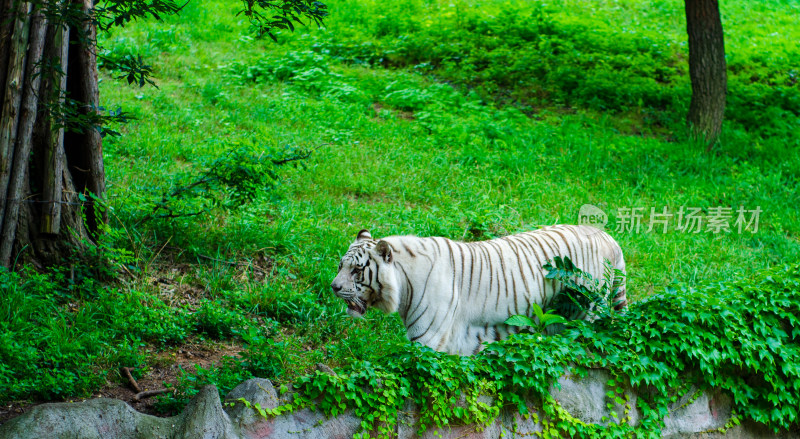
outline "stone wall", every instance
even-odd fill
[[[80,403],[43,404],[32,409],[27,413],[0,426],[0,439],[68,438],[73,439],[245,439],[350,438],[360,430],[360,420],[348,412],[330,420],[320,413],[306,409],[266,419],[242,404],[223,404],[215,387],[207,385],[190,403],[181,414],[170,418],[159,418],[137,412],[124,402],[111,399],[96,399]],[[662,438],[715,438],[800,438],[798,432],[775,433],[755,423],[744,422],[722,434],[717,430],[728,422],[731,416],[731,399],[719,392],[704,392],[690,402],[691,392],[675,403],[675,408],[666,419]],[[587,377],[564,376],[559,381],[561,389],[553,388],[551,394],[571,415],[587,423],[600,423],[610,415],[606,398],[608,374],[601,370],[590,370]],[[496,438],[528,437],[542,430],[542,425],[521,416],[512,408],[503,411],[493,423],[481,431],[470,425],[452,427],[438,432],[439,437],[430,429],[422,436],[426,438]],[[251,379],[239,385],[226,396],[228,403],[242,398],[266,408],[273,408],[282,403],[270,381],[263,379]],[[399,438],[417,438],[417,410],[410,402],[403,412],[396,433]],[[634,408],[637,395],[628,390],[627,397]],[[630,414],[633,425],[639,420],[639,414],[633,409]],[[624,407],[613,407],[620,417]]]

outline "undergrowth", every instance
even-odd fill
[[[559,336],[544,336],[534,333],[521,333],[489,345],[476,357],[460,357],[439,353],[418,344],[396,346],[395,353],[377,361],[358,362],[331,375],[320,371],[296,380],[292,403],[262,413],[272,415],[311,406],[332,417],[351,408],[362,420],[363,433],[376,432],[382,437],[393,436],[399,413],[408,398],[413,399],[420,414],[419,432],[462,424],[485,425],[497,417],[502,406],[509,404],[522,414],[535,416],[545,426],[544,437],[618,437],[634,433],[639,437],[660,437],[663,420],[680,396],[692,385],[700,389],[721,389],[732,396],[735,416],[764,423],[776,432],[797,427],[800,402],[800,371],[795,360],[800,356],[800,264],[767,270],[754,277],[713,283],[698,287],[673,288],[634,304],[626,311],[592,323],[573,320]],[[639,391],[636,407],[642,415],[636,426],[629,423],[630,417],[611,419],[607,426],[586,424],[570,416],[549,393],[564,373],[585,376],[589,368],[607,369],[614,378],[606,383],[615,402],[625,404],[624,385]]]
[[[575,223],[580,205],[590,203],[608,213],[610,230],[619,223],[617,208],[644,208],[643,231],[649,209],[695,207],[705,221],[715,206],[762,210],[758,232],[708,233],[610,231],[622,246],[628,266],[629,301],[639,301],[675,282],[689,286],[719,279],[751,279],[758,270],[800,259],[800,220],[796,214],[800,176],[797,129],[797,5],[791,2],[731,1],[722,3],[729,74],[728,118],[718,151],[706,155],[684,138],[683,118],[689,103],[682,1],[528,3],[510,0],[436,2],[413,0],[393,2],[335,0],[325,28],[276,34],[279,44],[257,41],[226,1],[191,2],[164,22],[139,21],[98,37],[115,58],[142,54],[160,88],[121,87],[101,71],[102,105],[132,115],[129,124],[110,127],[122,135],[104,138],[110,224],[101,243],[49,273],[0,271],[0,401],[65,399],[90,395],[105,385],[122,382],[116,371],[120,366],[133,367],[136,379],[146,375],[168,353],[192,344],[229,342],[242,352],[213,366],[185,368],[158,407],[173,414],[205,383],[216,383],[221,392],[253,375],[288,383],[322,363],[364,375],[340,374],[340,384],[409,377],[410,359],[416,354],[426,370],[418,372],[442,396],[425,424],[490,419],[495,408],[475,404],[448,412],[443,403],[457,393],[472,397],[478,390],[512,402],[502,379],[490,373],[487,353],[474,360],[453,359],[416,347],[398,347],[405,334],[398,318],[371,311],[361,320],[350,319],[329,288],[338,259],[357,230],[368,227],[376,237],[410,234],[474,241],[535,229],[544,224]],[[677,372],[655,369],[657,363],[695,368],[701,383],[726,366],[721,353],[689,350],[680,336],[667,337],[658,331],[687,330],[676,316],[701,310],[668,306],[675,315],[652,324],[653,345],[622,350],[622,325],[599,330],[575,327],[557,338],[520,337],[494,346],[514,352],[494,357],[501,374],[524,349],[552,359],[617,350],[651,355],[640,367],[665,384]],[[767,412],[770,396],[757,386],[738,400],[754,404],[753,419]],[[688,287],[652,300],[689,305],[699,292]],[[539,384],[543,387],[557,366],[522,362]],[[400,380],[387,401],[429,390]],[[359,397],[378,405],[384,395],[340,396],[348,407]],[[658,363],[658,354],[686,348],[672,363]],[[792,376],[794,363],[771,357]],[[577,346],[555,347],[556,340],[574,340]],[[394,409],[386,405],[377,417],[391,417]],[[282,161],[314,150],[303,161]],[[658,308],[646,301],[631,310]],[[754,320],[756,316],[735,309],[735,315]],[[632,313],[627,324],[644,329]],[[596,336],[602,346],[593,348],[588,336]],[[724,324],[714,316],[702,324]],[[793,413],[774,412],[789,422]],[[434,372],[452,377],[439,383]]]
[[[398,68],[409,68],[474,91],[486,100],[514,105],[532,115],[554,107],[586,109],[604,114],[619,114],[629,121],[627,129],[664,134],[680,133],[690,96],[685,29],[681,29],[682,2],[660,1],[645,8],[635,3],[600,9],[592,2],[425,2],[407,0],[388,6],[378,1],[338,2],[329,31],[314,34],[313,49],[352,64]],[[762,44],[774,44],[768,54],[741,35],[751,32],[756,24],[745,17],[756,10],[763,20],[783,21],[783,12],[797,12],[796,7],[765,2],[722,4],[729,72],[726,129],[733,132],[743,130],[762,139],[773,150],[782,148],[769,140],[777,136],[796,145],[799,140],[795,128],[800,121],[800,94],[797,87],[799,71],[791,60],[800,56],[796,46],[784,44],[782,38],[765,39]]]

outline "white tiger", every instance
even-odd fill
[[[439,237],[394,236],[375,241],[367,230],[361,230],[341,260],[337,275],[331,285],[335,294],[346,301],[350,316],[361,317],[370,306],[389,313],[398,311],[407,330],[407,337],[439,351],[462,355],[475,354],[483,348],[483,343],[502,339],[518,329],[503,324],[510,315],[531,315],[534,302],[545,310],[562,285],[545,277],[544,264],[556,256],[569,257],[577,267],[599,280],[604,272],[604,259],[624,273],[625,263],[620,246],[606,233],[590,226],[556,225],[534,231],[481,242],[458,242]],[[618,308],[627,306],[624,283],[615,299]]]

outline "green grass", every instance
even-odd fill
[[[486,239],[557,223],[575,223],[581,204],[600,205],[614,220],[618,208],[709,207],[762,208],[758,233],[613,233],[627,255],[629,297],[637,301],[674,283],[695,283],[750,276],[759,269],[800,259],[798,204],[800,93],[797,89],[797,5],[790,2],[726,2],[722,5],[730,76],[728,117],[719,149],[709,155],[687,140],[683,120],[689,97],[682,1],[551,2],[546,5],[516,1],[428,2],[410,0],[392,3],[332,1],[326,29],[279,34],[280,44],[252,39],[236,10],[238,2],[190,2],[180,15],[161,22],[140,22],[101,37],[106,51],[141,54],[153,65],[159,88],[127,87],[103,74],[100,99],[106,108],[123,110],[138,118],[104,141],[112,224],[106,248],[126,250],[132,256],[120,262],[130,274],[115,283],[67,289],[59,299],[37,285],[66,280],[33,277],[2,298],[4,305],[31,288],[42,303],[4,324],[0,359],[19,365],[0,370],[5,399],[65,397],[93,392],[120,365],[147,367],[151,354],[190,340],[234,340],[246,349],[240,358],[219,370],[188,374],[178,385],[185,397],[200,382],[218,382],[255,375],[289,381],[319,362],[337,366],[384,356],[390,342],[405,338],[398,318],[372,311],[362,320],[351,320],[329,289],[339,258],[360,228],[369,228],[375,237],[397,234],[438,235],[460,240]],[[279,184],[243,206],[196,217],[139,222],[152,202],[234,148],[250,145],[271,153],[287,146],[315,150],[298,168],[278,167]],[[45,384],[25,384],[37,366],[63,374],[90,368],[92,378],[56,393],[44,393]],[[196,289],[196,303],[182,303],[154,282],[178,263],[193,267],[170,280]],[[40,348],[41,358],[14,353],[24,336],[46,340],[83,327],[92,329],[46,348],[27,343],[20,353]],[[80,361],[53,364],[49,358],[60,346],[74,346]],[[225,261],[263,266],[266,276]],[[60,324],[58,319],[84,319],[82,324]]]

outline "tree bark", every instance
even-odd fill
[[[101,137],[97,127],[85,127],[82,132],[66,136],[59,117],[67,106],[79,103],[78,111],[87,114],[98,111],[99,98],[92,0],[62,0],[62,5],[77,4],[84,13],[84,22],[69,29],[58,19],[48,24],[39,10],[32,11],[32,3],[13,0],[0,0],[0,4],[14,5],[16,17],[6,25],[1,23],[0,67],[4,72],[5,81],[0,84],[3,100],[0,121],[0,250],[0,265],[10,267],[14,255],[21,255],[21,262],[33,262],[40,267],[62,263],[68,258],[83,249],[88,242],[96,239],[100,224],[107,221],[102,211],[95,208],[95,200],[102,200],[105,190]],[[65,96],[71,100],[65,103]]]
[[[0,13],[0,100],[0,106],[4,99],[5,93],[6,77],[8,69],[8,61],[11,37],[14,24],[12,6],[12,0],[0,0],[0,5],[2,13]]]
[[[102,151],[102,139],[98,130],[91,129],[81,133],[65,133],[64,146],[70,173],[73,177],[76,188],[82,189],[89,199],[85,211],[87,228],[94,234],[99,224],[107,222],[107,212],[97,212],[95,200],[102,200],[105,196],[105,175]],[[99,98],[98,75],[95,52],[93,48],[83,47],[79,50],[71,50],[69,57],[68,82],[67,86],[72,98],[84,104],[83,112],[99,112]],[[89,40],[94,43],[96,36],[96,27],[88,21],[83,29],[69,33],[74,44]],[[79,5],[84,13],[91,14],[92,0],[75,0],[72,4]]]
[[[36,11],[32,17],[25,76],[23,84],[23,97],[19,114],[18,133],[14,147],[10,179],[8,186],[4,220],[2,224],[2,239],[0,239],[0,261],[8,261],[11,255],[16,233],[20,207],[25,197],[23,190],[27,177],[31,150],[33,129],[37,114],[37,102],[41,80],[41,63],[47,27],[47,23],[44,16],[40,11]]]
[[[40,232],[45,235],[59,235],[61,222],[61,206],[63,190],[65,156],[63,147],[64,129],[56,125],[48,109],[44,109],[45,113],[40,117],[39,134],[41,149],[42,165],[42,208]],[[69,28],[63,25],[57,25],[50,28],[51,34],[48,39],[50,51],[47,56],[59,65],[62,72],[67,72],[67,67],[69,40]],[[64,102],[64,98],[61,92],[66,89],[67,80],[66,75],[51,75],[42,88],[42,95],[54,100],[61,106]]]
[[[685,7],[689,48],[689,68],[692,90],[692,96],[687,120],[692,136],[707,143],[707,151],[711,149],[720,135],[724,113],[727,88],[727,79],[723,31],[719,9],[718,0],[685,0]]]
[[[11,162],[13,158],[13,150],[16,139],[19,116],[19,111],[22,98],[22,90],[30,27],[30,21],[31,3],[18,3],[17,16],[12,26],[13,30],[8,43],[9,58],[8,63],[8,72],[6,78],[4,97],[2,108],[2,116],[0,120],[0,228],[4,222],[7,199],[7,191],[9,183],[11,170]]]

